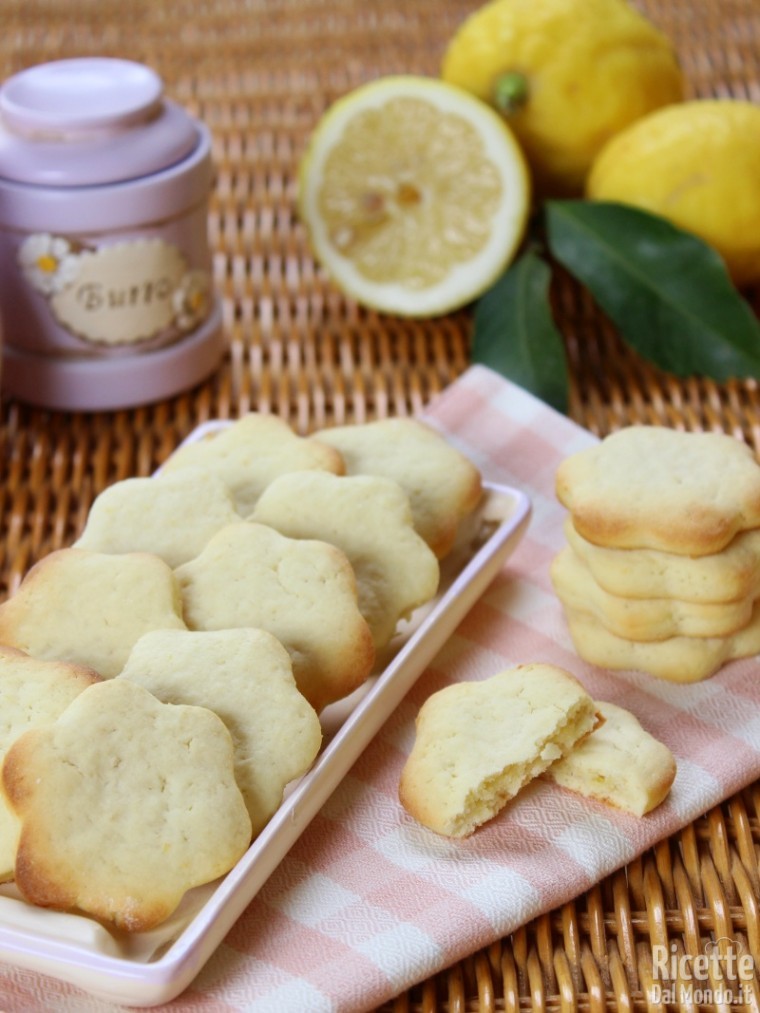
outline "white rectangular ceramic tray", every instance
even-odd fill
[[[524,493],[510,487],[487,483],[481,508],[459,537],[455,550],[442,562],[439,594],[400,628],[377,673],[352,696],[329,707],[321,714],[325,744],[310,771],[290,787],[281,806],[235,867],[220,880],[190,892],[172,918],[151,932],[130,935],[111,932],[90,918],[38,909],[24,902],[12,884],[0,885],[0,960],[62,979],[105,999],[134,1006],[151,1006],[170,1001],[187,987],[303,831],[472,606],[487,588],[521,538],[530,517],[530,501]],[[190,440],[206,438],[225,424],[211,422],[195,429]]]

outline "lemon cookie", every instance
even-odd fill
[[[660,426],[631,426],[614,433],[592,447],[564,459],[556,473],[556,492],[561,503],[569,509],[577,532],[593,544],[614,548],[651,548],[677,554],[700,556],[721,551],[741,531],[760,527],[760,467],[749,446],[726,434],[710,432],[684,432]]]
[[[103,491],[95,500],[90,509],[85,528],[74,546],[104,553],[150,552],[162,558],[173,569],[199,554],[211,536],[222,527],[241,519],[237,513],[232,495],[226,484],[217,475],[200,468],[188,467],[152,478],[131,478],[115,483]]]
[[[612,594],[632,598],[671,598],[694,602],[731,602],[743,598],[756,598],[760,593],[760,530],[755,529],[737,534],[722,551],[704,556],[693,557],[646,549],[611,549],[594,545],[578,534],[568,516],[564,525],[566,540],[576,554],[587,566],[598,584]]]
[[[322,735],[318,716],[296,687],[289,655],[277,639],[263,630],[242,628],[208,632],[165,630],[148,633],[136,643],[119,678],[126,678],[145,687],[164,703],[203,705],[221,717],[230,732],[234,743],[236,780],[246,802],[254,835],[259,832],[281,803],[285,786],[308,769],[319,751]]]
[[[703,637],[722,637],[736,632],[748,624],[753,613],[753,601],[749,598],[728,602],[685,602],[671,598],[626,598],[611,594],[597,584],[590,571],[568,546],[553,559],[550,569],[551,580],[557,596],[566,608],[588,611],[608,630],[618,636],[637,641],[659,641],[676,636]]]
[[[232,868],[248,847],[252,831],[244,800],[234,780],[232,737],[219,717],[204,708],[162,704],[143,688],[126,680],[112,680],[86,688],[51,725],[26,732],[11,746],[2,769],[3,787],[21,824],[16,864],[16,886],[27,900],[43,907],[87,913],[126,931],[145,931],[167,919],[189,889],[220,877]]]
[[[369,623],[376,649],[384,647],[391,640],[399,621],[435,595],[439,579],[439,564],[434,554],[414,528],[409,499],[397,482],[384,477],[372,476],[339,477],[322,472],[297,472],[279,477],[263,493],[252,516],[253,521],[270,525],[291,538],[302,539],[316,538],[337,546],[345,553],[356,575],[360,610]]]
[[[597,709],[604,722],[566,755],[548,768],[546,776],[560,785],[586,796],[608,803],[640,817],[654,809],[667,797],[676,775],[676,764],[673,755],[666,745],[644,730],[637,718],[627,710],[607,702],[597,701]]]
[[[364,682],[371,671],[375,656],[370,629],[359,611],[355,577],[346,556],[333,546],[316,540],[297,540],[288,538],[268,526],[250,523],[229,525],[212,537],[200,556],[176,570],[187,625],[194,630],[217,630],[242,627],[262,628],[277,638],[289,652],[298,688],[316,711],[348,694]]]
[[[2,718],[0,725],[0,764],[11,745],[26,730],[53,722],[74,698],[87,687],[100,680],[96,672],[85,667],[61,662],[41,661],[11,647],[0,645],[0,711]],[[19,822],[0,791],[0,882],[12,879],[19,833]]]
[[[475,465],[428,425],[411,418],[388,418],[361,425],[343,426],[321,431],[316,434],[320,440],[337,448],[343,457],[347,474],[381,475],[397,481],[409,497],[415,528],[439,558],[445,556],[453,546],[460,520],[475,509],[482,494],[481,476]]]
[[[0,606],[0,642],[16,647],[37,658],[68,661],[94,668],[103,678],[112,678],[121,670],[134,643],[147,631],[164,628],[184,628],[179,591],[171,569],[159,557],[146,553],[112,555],[76,548],[56,550],[42,559],[27,573],[15,594]]]
[[[756,603],[749,623],[736,633],[721,637],[701,637],[677,636],[654,642],[635,641],[617,636],[609,631],[590,612],[565,608],[565,616],[570,634],[579,656],[591,663],[601,667],[616,670],[639,670],[671,682],[686,683],[700,681],[711,676],[729,661],[754,655],[760,652],[760,606]]]
[[[432,694],[421,708],[417,718],[415,743],[401,774],[399,793],[401,804],[420,823],[445,836],[464,837],[495,816],[529,781],[537,776],[595,727],[597,720],[595,703],[575,678],[560,668],[545,664],[528,664],[504,671],[482,681],[457,683]]]
[[[197,443],[189,443],[177,449],[164,464],[162,471],[166,473],[191,466],[201,467],[217,474],[231,490],[238,511],[243,517],[251,513],[260,494],[274,478],[289,471],[317,469],[339,474],[345,470],[339,451],[316,440],[298,436],[279,416],[261,413],[250,413],[236,421],[228,428]]]

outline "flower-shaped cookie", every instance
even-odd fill
[[[235,775],[251,817],[253,835],[257,834],[281,803],[285,786],[308,769],[320,748],[322,735],[318,716],[296,687],[289,655],[276,638],[260,629],[237,628],[211,632],[164,630],[147,634],[137,642],[120,677],[140,684],[163,702],[207,707],[221,717],[231,734],[235,752]]]
[[[707,603],[734,602],[744,597],[756,598],[760,593],[760,529],[753,529],[737,534],[724,550],[712,554],[692,557],[650,549],[615,549],[594,545],[579,535],[569,516],[565,519],[564,530],[568,543],[576,555],[589,569],[598,585],[611,594],[637,599],[668,598]]]
[[[735,633],[711,637],[674,636],[658,641],[635,641],[612,633],[590,611],[565,606],[564,613],[570,635],[578,655],[591,664],[614,670],[638,670],[668,681],[686,683],[701,681],[713,675],[726,663],[760,653],[760,603],[756,602],[749,622]]]
[[[16,864],[16,885],[27,900],[44,907],[85,912],[127,931],[146,931],[164,920],[175,910],[187,890],[225,874],[238,861],[250,843],[251,827],[245,804],[234,778],[232,740],[222,720],[206,708],[163,704],[143,688],[126,680],[110,680],[85,689],[51,725],[25,732],[9,750],[2,770],[3,788],[21,824]]]
[[[0,767],[9,748],[21,734],[31,729],[54,721],[82,691],[101,679],[93,670],[72,664],[35,659],[14,648],[0,645],[0,752]],[[0,791],[0,882],[12,879],[18,841],[19,822]]]
[[[164,473],[191,466],[202,467],[215,473],[224,480],[232,492],[238,512],[245,517],[251,513],[260,494],[273,479],[287,471],[317,469],[342,474],[344,469],[342,458],[337,450],[316,440],[300,437],[278,416],[260,413],[250,413],[219,433],[197,443],[190,443],[177,449],[163,465]]]
[[[619,548],[651,548],[677,554],[700,556],[721,551],[739,531],[760,527],[760,466],[748,445],[724,433],[702,432],[683,432],[661,426],[630,426],[610,435],[596,445],[566,458],[557,469],[556,490],[560,502],[570,510],[574,526],[581,536],[596,545]]]
[[[436,594],[439,578],[439,566],[435,555],[415,530],[408,497],[397,483],[388,478],[373,476],[340,477],[321,472],[299,472],[280,476],[262,494],[251,520],[270,525],[291,538],[304,539],[315,538],[338,546],[348,558],[356,575],[360,609],[370,626],[376,648],[381,649],[391,640],[399,621]]]
[[[359,611],[354,575],[346,556],[335,547],[319,541],[289,539],[268,526],[252,523],[237,523],[224,528],[212,537],[200,556],[174,571],[180,587],[186,623],[191,630],[219,630],[243,627],[261,628],[276,637],[289,652],[298,689],[317,711],[348,694],[364,682],[373,667],[374,651],[370,629]]]
[[[15,594],[0,606],[0,641],[41,659],[70,661],[93,668],[104,678],[111,678],[120,672],[134,643],[145,633],[155,629],[184,629],[179,592],[171,569],[159,557],[146,553],[111,555],[75,548],[56,550],[42,559],[28,572]]]
[[[231,492],[221,478],[202,469],[188,467],[152,478],[132,478],[117,482],[105,489],[92,503],[84,531],[74,546],[113,555],[134,552],[148,552],[160,556],[172,569],[198,555],[213,534],[222,527],[241,519],[235,508]]]
[[[670,637],[723,637],[737,632],[750,622],[753,611],[753,600],[749,597],[727,602],[692,602],[671,598],[628,598],[611,594],[597,584],[588,568],[567,545],[552,561],[550,575],[555,592],[565,608],[574,611],[587,611],[606,629],[617,636],[636,641],[662,641]]]
[[[439,558],[445,556],[453,546],[460,520],[474,510],[480,499],[482,491],[480,474],[475,466],[431,427],[411,418],[388,418],[361,425],[342,426],[317,432],[316,438],[336,448],[343,456],[347,475],[380,475],[397,481],[409,497],[415,528]]]

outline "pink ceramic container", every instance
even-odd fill
[[[211,182],[210,138],[207,129],[163,96],[162,80],[149,68],[123,59],[89,58],[60,61],[30,68],[8,79],[0,89],[0,305],[4,334],[2,381],[5,394],[45,407],[70,410],[118,409],[166,398],[198,383],[216,369],[223,351],[220,303],[213,290],[207,235],[208,198]]]

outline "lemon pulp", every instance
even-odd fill
[[[441,282],[455,265],[478,254],[488,243],[490,224],[502,198],[503,185],[495,166],[486,157],[478,132],[460,116],[440,113],[431,104],[418,99],[400,97],[392,100],[381,110],[366,110],[354,119],[327,159],[324,183],[319,194],[320,208],[335,247],[345,256],[350,257],[363,276],[377,282],[399,282],[411,289],[424,289]]]

